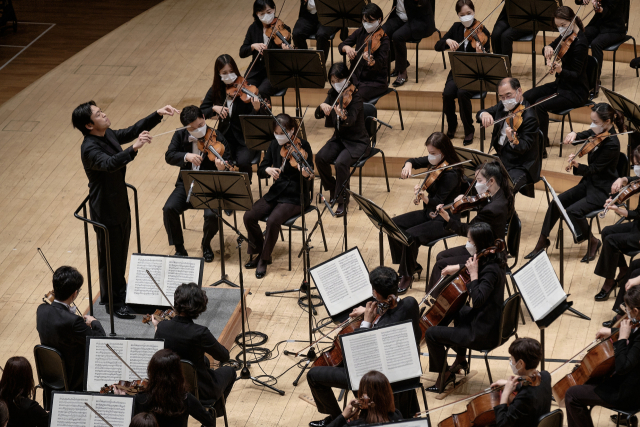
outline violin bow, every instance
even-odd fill
[[[496,11],[499,7],[505,3],[505,0],[502,0],[486,17],[482,20],[478,26],[470,32],[470,34],[458,45],[461,45],[476,33],[482,24]],[[483,49],[484,51],[484,46]]]
[[[575,141],[572,142],[572,144],[578,144],[578,143],[590,141],[591,139],[598,136],[599,135],[595,135],[586,139]],[[633,131],[629,131],[621,133],[610,134],[609,136],[619,136],[636,132],[637,131],[631,130]]]
[[[164,135],[170,133],[179,131],[187,128],[189,126],[184,126],[182,127],[174,129],[176,130],[171,130],[158,134],[152,136],[152,138]]]
[[[149,270],[146,270],[147,273],[151,279],[162,295],[168,303],[171,308],[174,312],[175,313],[176,311],[170,300],[168,298],[164,292],[158,284],[152,275]]]
[[[431,170],[430,170],[416,174],[409,176],[409,178],[412,178],[430,174],[437,171],[455,167],[456,166],[472,162],[472,160],[468,160],[461,162],[450,165],[445,166]]]
[[[523,112],[528,110],[539,105],[544,102],[558,96],[558,92],[554,94],[549,96],[521,110]],[[491,126],[493,126],[511,118],[515,117],[515,113],[511,113],[506,116],[498,120],[494,121],[492,125],[486,127],[482,126],[483,128],[487,128]]]
[[[46,264],[50,270],[53,275],[54,273],[54,271],[50,264],[46,258],[41,248],[37,248],[38,253],[40,254],[43,260]],[[73,304],[77,314],[81,317],[83,317],[82,313],[80,311],[75,303]],[[54,297],[55,299],[55,294]]]
[[[84,402],[85,405],[101,419],[107,426],[112,427],[114,426],[110,423],[96,410],[88,403],[86,402]]]
[[[293,149],[297,154],[302,161],[297,163],[305,163],[301,166],[312,176],[316,175],[313,169],[308,162],[306,158],[302,154],[298,148],[294,143],[302,127],[308,108],[308,106],[306,107],[295,134],[293,138],[289,136],[285,129],[282,125],[273,115],[269,109],[271,115],[286,136],[290,143],[290,150]],[[285,162],[283,162],[282,171],[284,168]]]
[[[363,314],[353,318],[349,318],[326,333],[321,333],[321,337],[309,345],[305,347],[296,353],[295,354],[296,357],[300,356],[300,354],[304,351],[320,342],[323,339],[327,337],[331,334],[337,330],[345,327],[354,322],[363,318]]]
[[[106,347],[123,363],[133,374],[137,376],[140,381],[143,381],[143,378],[138,375],[120,356],[109,344],[106,344]]]
[[[359,47],[356,51],[356,56],[360,51],[361,49],[371,42],[371,40],[373,36],[382,26],[382,21],[385,21],[396,8],[394,5],[387,15],[383,17],[383,19],[379,22],[377,26],[372,32],[368,34],[360,48]]]

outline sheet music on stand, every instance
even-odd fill
[[[550,185],[544,176],[540,177],[544,182],[552,196],[552,200],[558,208],[562,216],[562,219],[566,222],[569,227],[574,239],[574,243],[578,243],[578,237],[575,228],[570,219],[565,209],[552,186]]]
[[[475,178],[475,172],[478,165],[487,162],[497,162],[499,163],[502,174],[507,176],[511,188],[513,189],[514,185],[510,175],[501,160],[498,156],[491,155],[478,150],[454,146],[454,149],[458,155],[461,161],[471,160],[471,163],[467,163],[461,166],[466,177],[472,180]]]
[[[52,391],[52,404],[49,421],[49,427],[103,427],[107,425],[84,403],[89,404],[94,409],[114,427],[128,427],[134,412],[134,396],[100,394],[81,392],[74,392]]]
[[[413,419],[406,419],[401,421],[395,422],[384,423],[374,424],[368,424],[369,427],[382,427],[386,426],[393,427],[430,427],[429,420],[426,418],[417,418]]]

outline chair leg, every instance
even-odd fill
[[[599,217],[597,215],[595,218],[597,223],[599,234],[602,234],[601,226],[599,221]]]
[[[322,221],[319,210],[316,210],[318,216],[318,220],[321,231],[322,238],[324,246],[325,252],[329,251],[328,250],[327,243],[326,244],[325,234]]]
[[[285,95],[283,95],[282,98],[282,112],[284,115],[285,111]]]
[[[561,139],[564,134],[565,116],[562,117],[561,130]],[[559,157],[562,157],[563,144],[561,140],[559,152]]]
[[[637,55],[636,42],[635,38],[632,37],[634,49],[634,57],[638,57]],[[640,77],[640,73],[638,69],[636,67],[636,76],[639,77]]]
[[[441,53],[442,54],[443,66],[446,71],[446,62],[444,52],[443,50]],[[439,35],[439,39],[441,40],[442,39],[442,35],[440,31],[441,30],[436,29],[436,31]]]
[[[490,380],[489,383],[492,384],[493,382],[489,364],[488,361],[488,352],[485,352],[484,357],[485,362],[489,379]]]
[[[360,167],[359,170],[359,194],[362,195],[362,167]],[[359,207],[359,210],[361,210],[361,207]]]
[[[229,427],[227,415],[226,406],[226,402],[224,396],[221,397],[222,401],[223,415],[225,426],[225,427]]]
[[[444,99],[443,102],[442,114],[441,121],[441,133],[444,133],[444,123],[445,119],[444,104]]]
[[[381,154],[383,159],[383,166],[385,174],[386,185],[387,187],[387,191],[390,192],[390,188],[388,178],[387,168],[386,163],[386,159],[384,154],[381,150]]]
[[[570,114],[572,113],[568,113],[568,119],[571,133],[572,131],[573,133],[573,129],[571,116]]]
[[[259,190],[259,195],[261,199],[262,197],[262,187],[260,178],[258,178]]]
[[[181,216],[182,218],[182,228],[185,229],[186,229],[186,226],[184,213],[183,212]]]
[[[419,66],[418,68],[419,60],[419,43],[420,42],[416,43],[416,83],[418,83],[418,72]]]
[[[288,267],[290,272],[292,263],[291,262],[292,244],[292,227],[289,227],[289,267]]]
[[[279,232],[281,237],[281,241],[284,242],[284,238],[282,230],[281,226]]]
[[[613,67],[612,86],[612,91],[615,91],[615,87],[616,67],[616,58],[617,50],[615,50],[613,54]]]
[[[401,106],[399,98],[399,94],[397,90],[395,90],[395,94],[396,96],[398,109],[400,121],[401,123],[401,130],[404,130],[404,126],[402,113]]]
[[[334,62],[333,44],[333,39],[330,40],[330,44],[331,62],[331,66],[333,66]]]

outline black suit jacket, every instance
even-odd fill
[[[279,203],[286,203],[300,205],[300,173],[297,168],[292,167],[289,161],[287,161],[283,171],[277,180],[274,180],[268,191],[263,198],[269,202],[275,201]],[[275,138],[271,143],[258,169],[258,176],[263,179],[268,177],[266,170],[269,167],[279,168],[282,164],[283,158],[280,153],[281,147]],[[306,207],[310,202],[310,185],[312,185],[313,181],[303,177],[304,187],[304,201]],[[307,161],[313,168],[313,154],[309,143],[305,140],[301,139],[302,149],[308,154]]]
[[[615,363],[615,370],[613,375],[604,379],[594,390],[597,395],[608,403],[613,407],[621,409],[636,409],[640,404],[640,395],[637,391],[637,386],[640,382],[640,331],[637,330],[630,335],[629,340],[619,340],[614,343]]]
[[[357,158],[361,156],[370,146],[370,139],[366,130],[364,113],[363,100],[356,90],[349,105],[346,108],[347,119],[343,121],[337,117],[335,110],[332,110],[330,115],[326,117],[320,107],[317,107],[315,114],[316,119],[321,119],[325,117],[325,127],[334,127],[335,130],[333,135],[328,142],[342,142],[352,157]],[[338,93],[334,88],[331,88],[324,102],[329,105],[333,105]]]
[[[588,155],[588,165],[580,164],[578,168],[572,167],[574,175],[583,176],[579,184],[586,184],[587,192],[587,201],[591,203],[596,203],[602,205],[609,196],[613,182],[618,178],[617,168],[620,149],[620,144],[617,136],[613,135],[603,141],[596,149],[591,151]],[[591,130],[587,130],[582,132],[577,133],[576,141],[586,139],[596,134]],[[613,127],[609,132],[614,133]]]
[[[134,159],[137,154],[130,145],[125,151],[121,147],[121,145],[131,142],[137,138],[142,131],[149,131],[162,121],[162,117],[155,112],[127,129],[117,130],[107,129],[104,137],[85,135],[81,147],[81,156],[84,169],[89,181],[89,200],[91,219],[107,225],[118,225],[130,220],[130,210],[127,189],[125,184],[126,170],[126,165]]]
[[[550,412],[552,394],[551,387],[551,375],[546,371],[541,371],[541,384],[538,386],[527,386],[523,387],[519,384],[516,388],[517,394],[510,405],[500,404],[494,407],[494,411],[496,416],[496,427],[537,427],[539,418],[543,415]]]
[[[517,131],[519,145],[512,145],[505,137],[505,142],[502,147],[499,143],[502,128],[506,125],[506,121],[493,127],[491,144],[507,170],[518,169],[526,171],[528,179],[532,182],[539,180],[542,160],[539,156],[538,137],[537,138],[539,127],[535,107],[525,111],[522,116],[523,120]],[[500,102],[494,106],[477,113],[477,121],[481,123],[480,115],[484,112],[490,114],[496,122],[509,114],[504,109],[502,101]],[[528,107],[529,103],[524,99],[522,105]]]
[[[180,167],[180,170],[192,170],[192,162],[185,162],[184,158],[187,153],[192,153],[192,143],[189,139],[190,135],[186,128],[174,133],[168,148],[165,154],[165,160],[167,164]],[[217,170],[215,162],[210,160],[207,153],[202,153],[203,160],[200,166],[200,170],[207,171]],[[225,160],[229,158],[229,148],[226,140],[219,131],[216,130],[216,136],[218,141],[222,142],[225,148],[225,152],[223,156]],[[182,183],[182,176],[179,172],[176,184]]]
[[[579,31],[576,38],[562,59],[562,72],[556,75],[557,92],[566,96],[570,99],[575,99],[586,100],[589,93],[589,86],[586,72],[589,47],[589,42],[584,32]],[[555,49],[561,39],[561,35],[548,45]]]
[[[451,217],[446,227],[449,230],[454,232],[460,236],[466,237],[470,225],[479,222],[484,222],[490,225],[496,239],[504,239],[507,221],[510,217],[512,212],[512,207],[510,207],[502,189],[501,189],[491,198],[489,202],[480,209],[475,217],[471,220],[469,224],[462,223],[459,218]]]
[[[251,49],[251,45],[255,43],[264,43],[264,32],[262,22],[253,20],[254,21],[249,27],[246,33],[244,41],[240,48],[239,53],[240,58],[246,58],[252,55],[252,62],[259,55],[259,58],[246,78],[251,79],[261,73],[266,71],[266,66],[263,54],[262,56],[256,51]],[[268,46],[268,49],[282,49],[281,45],[277,45],[274,40],[277,36],[274,35],[271,40]],[[291,33],[291,29],[287,25],[283,26]]]
[[[396,308],[387,310],[380,318],[379,322],[373,326],[376,327],[380,327],[399,323],[411,319],[415,338],[418,345],[418,349],[422,334],[419,323],[419,305],[415,298],[409,296],[399,300]]]
[[[450,48],[446,42],[447,39],[451,39],[461,44],[456,51],[459,52],[476,52],[475,48],[472,45],[470,36],[466,49],[461,42],[465,39],[464,34],[466,27],[460,22],[456,22],[451,27],[447,33],[435,44],[434,49],[437,51],[442,52]],[[487,42],[484,46],[486,51],[490,53],[490,33],[485,26],[482,31],[487,37]]]
[[[43,409],[38,402],[25,397],[20,397],[12,401],[6,401],[9,411],[9,421],[6,427],[48,427],[49,423],[49,413]]]
[[[358,87],[364,86],[381,87],[388,87],[386,71],[388,66],[388,62],[390,49],[390,41],[389,37],[385,35],[380,41],[380,45],[373,55],[375,62],[373,66],[369,66],[367,62],[363,59],[361,60],[357,70],[353,75],[353,83]],[[361,26],[355,31],[344,41],[338,46],[339,52],[342,52],[343,46],[350,46],[357,50],[363,45],[368,35],[367,31]],[[350,71],[353,71],[353,67],[358,61],[365,49],[363,47],[358,56],[351,61]]]
[[[221,363],[228,361],[230,357],[227,349],[221,344],[216,339],[207,327],[193,323],[192,319],[176,315],[171,321],[160,322],[154,337],[165,340],[165,347],[174,351],[183,359],[191,361],[195,366],[197,371],[199,396],[200,400],[218,399],[223,395],[224,387],[217,384],[214,377],[209,373],[208,360],[205,362],[205,352]]]
[[[150,400],[150,394],[145,392],[134,395],[134,412],[137,414],[144,412],[152,413],[155,417],[159,427],[188,427],[189,417],[191,416],[204,426],[211,427],[216,426],[216,420],[214,416],[204,408],[200,402],[191,393],[187,393],[184,400],[185,411],[181,414],[173,416],[168,416],[154,412],[154,406]]]
[[[364,426],[368,425],[366,421],[368,410],[365,409],[360,412],[359,418],[348,422],[342,414],[341,414],[330,423],[327,427],[345,427]],[[398,422],[403,420],[402,414],[397,408],[394,412],[388,412],[389,422]]]
[[[70,391],[83,391],[83,386],[85,353],[86,345],[86,337],[93,336],[106,336],[105,332],[99,321],[93,321],[90,327],[86,325],[83,318],[70,312],[64,305],[56,302],[50,305],[45,303],[40,305],[37,310],[37,329],[42,345],[53,347],[61,353],[65,365]]]
[[[594,13],[587,27],[596,27],[602,33],[609,33],[626,34],[625,26],[625,22],[628,18],[628,10],[625,15],[625,9],[624,2],[629,0],[601,0],[601,4],[603,9],[603,13]],[[593,5],[589,4],[583,7],[583,10],[591,11]],[[581,0],[575,0],[576,5],[584,4]]]
[[[439,204],[449,204],[453,202],[455,198],[459,193],[461,182],[461,173],[459,169],[445,169],[440,175],[436,181],[427,188],[427,193],[429,200],[428,204],[422,203],[425,215],[434,211]],[[431,163],[428,160],[428,156],[408,159],[407,162],[411,163],[414,170],[432,167]],[[439,215],[435,219],[442,219]]]
[[[405,9],[408,19],[407,24],[411,31],[411,39],[420,39],[428,37],[435,32],[436,28],[434,18],[435,0],[404,0]],[[393,0],[393,5],[394,9],[397,5],[397,0]]]

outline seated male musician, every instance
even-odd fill
[[[53,288],[55,299],[51,305],[44,303],[37,308],[36,321],[41,344],[46,346],[53,347],[61,353],[65,366],[70,391],[83,391],[84,368],[86,336],[106,336],[105,332],[99,321],[92,316],[85,315],[84,318],[75,314],[75,308],[71,305],[77,297],[84,281],[83,277],[76,268],[68,266],[61,266],[53,273]]]
[[[180,114],[181,123],[187,128],[175,132],[165,155],[165,159],[168,164],[180,167],[180,170],[225,170],[223,162],[216,158],[214,163],[210,160],[207,153],[200,152],[197,142],[198,138],[204,138],[208,129],[203,112],[199,107],[191,105],[184,108]],[[187,195],[181,173],[179,173],[174,189],[163,207],[163,213],[164,223],[170,245],[175,245],[176,256],[188,256],[184,243],[183,233],[180,221],[180,215],[193,206],[187,199]],[[218,231],[218,220],[213,210],[206,208],[204,212],[203,236],[201,244],[204,260],[211,263],[215,257],[211,245],[211,241]],[[216,130],[216,139],[225,146],[225,156],[229,155],[227,143],[221,133]]]
[[[522,113],[522,122],[517,131],[512,128],[509,120],[505,120],[493,126],[491,145],[506,168],[514,185],[514,195],[524,185],[535,182],[539,179],[542,160],[539,155],[538,142],[538,132],[539,128],[535,108],[531,108]],[[500,102],[494,106],[477,113],[477,120],[485,127],[493,125],[494,121],[498,121],[511,113],[520,105],[528,107],[529,103],[524,99],[520,82],[515,78],[508,77],[503,79],[498,86],[498,91]]]
[[[399,277],[395,271],[388,267],[378,267],[370,273],[370,282],[373,288],[373,295],[377,302],[368,302],[365,307],[357,307],[350,313],[350,317],[356,317],[364,314],[364,318],[359,329],[375,328],[408,320],[412,320],[415,338],[418,343],[421,339],[421,330],[419,326],[419,309],[417,301],[412,296],[399,300],[396,295]],[[306,374],[309,386],[319,412],[328,415],[325,419],[310,422],[309,427],[323,427],[327,426],[342,413],[341,409],[332,390],[332,387],[346,389],[349,383],[345,367],[314,367]],[[405,418],[411,418],[419,409],[417,398],[415,391],[395,394],[396,407],[400,410]],[[395,297],[398,301],[397,307],[389,309],[376,321],[378,302],[386,302],[389,296]]]

